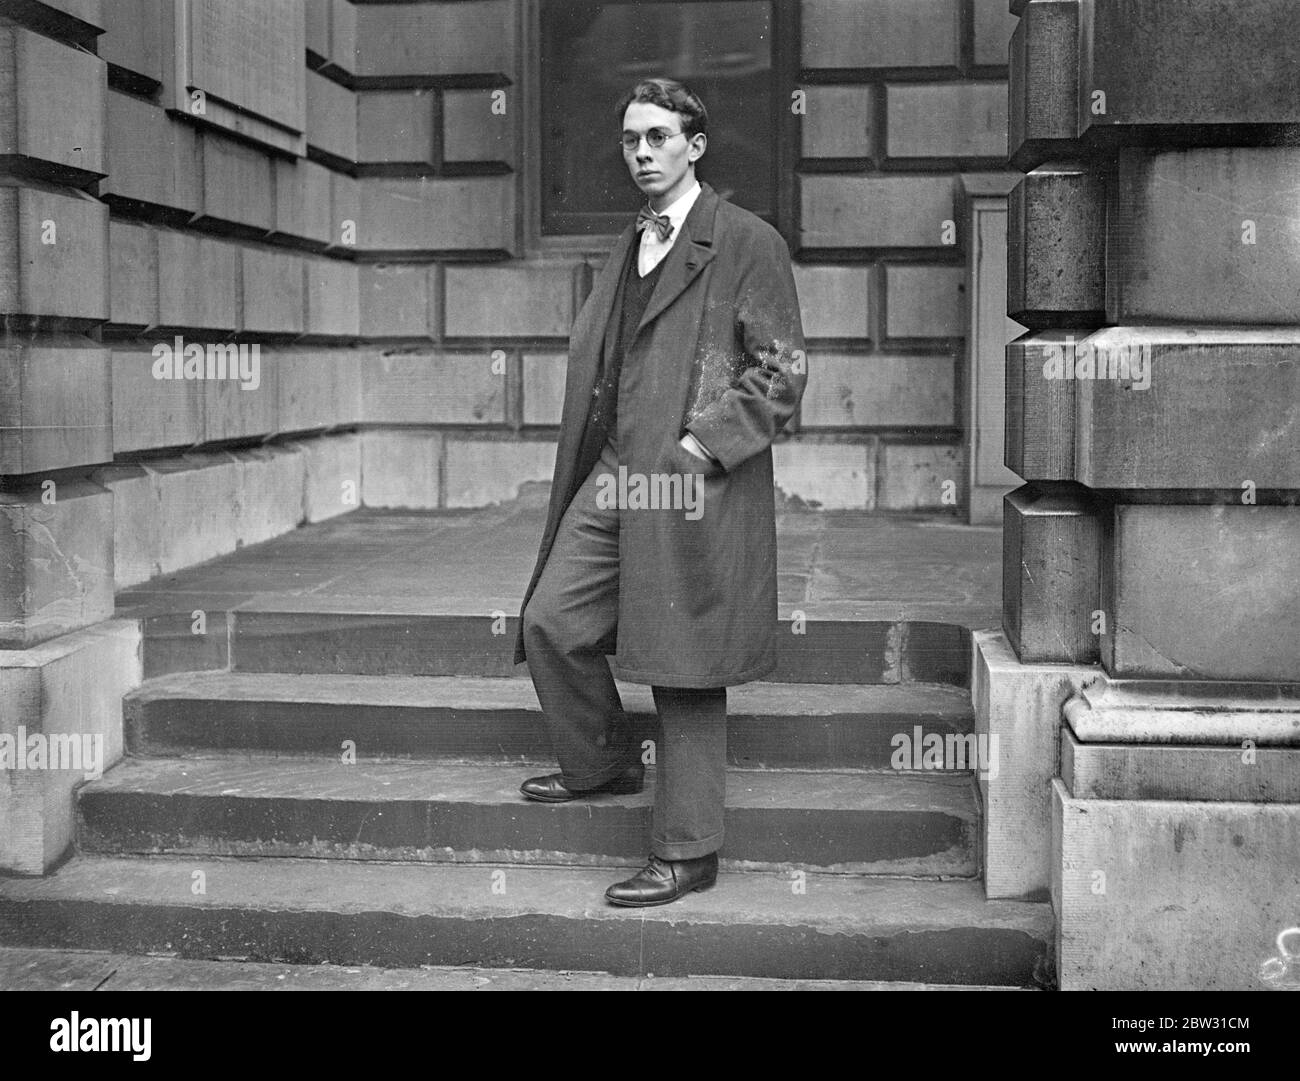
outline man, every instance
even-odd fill
[[[531,799],[552,803],[642,790],[644,768],[604,655],[613,652],[622,677],[651,685],[663,732],[654,753],[657,773],[649,864],[605,893],[612,903],[635,906],[661,905],[715,883],[723,830],[726,747],[726,687],[760,678],[776,667],[776,545],[771,442],[794,412],[807,381],[801,325],[788,250],[777,230],[696,180],[695,167],[707,147],[707,112],[697,96],[675,80],[653,79],[639,83],[618,106],[626,167],[649,203],[618,239],[572,329],[563,413],[548,518],[535,568],[522,607],[514,662],[527,660],[561,771],[525,781],[520,790]],[[661,492],[703,497],[694,511],[635,499],[623,478],[641,478]],[[619,506],[608,505],[618,477]]]

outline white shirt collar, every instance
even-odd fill
[[[673,239],[675,238],[701,191],[700,184],[697,179],[689,189],[661,213],[668,216],[674,228]],[[654,231],[647,229],[643,235],[649,235]]]

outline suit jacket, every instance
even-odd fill
[[[787,245],[778,232],[757,216],[720,198],[710,185],[704,185],[663,264],[662,272],[632,341],[628,341],[620,380],[617,439],[621,464],[632,474],[692,474],[702,478],[703,514],[692,521],[682,510],[628,510],[621,513],[618,636],[614,662],[620,676],[634,682],[683,687],[727,686],[760,678],[776,667],[776,541],[771,442],[797,408],[806,383],[807,365],[798,303]],[[521,609],[514,661],[526,660],[521,620],[550,552],[561,517],[600,453],[581,454],[582,438],[602,360],[612,345],[618,277],[631,245],[640,241],[632,222],[618,239],[572,327],[563,411],[547,520],[534,570]],[[705,462],[679,445],[683,433],[690,430],[720,462]]]

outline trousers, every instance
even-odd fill
[[[618,461],[613,445],[607,441],[600,457],[564,513],[545,566],[523,615],[523,632],[529,669],[565,786],[575,793],[595,788],[642,760],[642,748],[636,743],[605,656],[616,649],[619,570],[618,534],[620,514],[662,512],[597,506],[597,479],[602,472],[617,475]],[[655,781],[651,841],[652,854],[667,860],[694,859],[717,851],[723,844],[726,746],[726,688],[684,688],[651,686],[661,734],[655,746]]]

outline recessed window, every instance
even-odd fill
[[[775,172],[772,40],[772,4],[767,0],[543,0],[541,7],[542,57],[542,231],[544,235],[618,233],[644,199],[628,174],[619,140],[621,125],[613,111],[618,99],[640,79],[662,75],[682,81],[699,95],[709,112],[708,147],[696,170],[698,176],[734,202],[773,222],[775,218]]]

